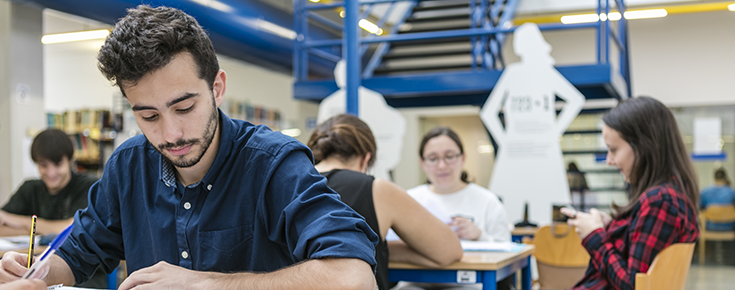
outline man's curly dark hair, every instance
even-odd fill
[[[108,80],[113,81],[125,96],[124,87],[136,85],[138,81],[147,74],[162,68],[170,62],[173,57],[183,52],[190,52],[198,67],[200,78],[208,82],[211,89],[219,67],[214,48],[207,34],[193,17],[178,9],[167,7],[159,7],[153,8],[146,5],[140,5],[133,9],[128,9],[128,14],[118,22],[100,50],[98,57],[98,67]]]

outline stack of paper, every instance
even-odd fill
[[[0,238],[0,251],[6,251],[24,249],[28,248],[30,236],[28,234],[23,236],[16,236],[4,237]],[[36,235],[36,245],[41,237],[37,236]]]

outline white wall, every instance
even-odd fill
[[[691,106],[735,104],[735,93],[730,84],[735,78],[735,54],[732,50],[735,46],[735,12],[721,11],[701,13],[669,15],[663,18],[633,20],[629,21],[630,58],[633,96],[646,95],[659,99],[668,106]],[[592,29],[543,32],[544,36],[553,47],[552,54],[558,65],[567,65],[591,63],[595,60],[595,35]],[[512,36],[504,47],[507,64],[518,61],[512,50]]]
[[[724,11],[704,13],[671,15],[661,19],[654,19],[631,21],[631,63],[634,95],[647,95],[658,98],[669,106],[681,106],[735,104],[735,92],[731,85],[735,77],[735,12]]]
[[[103,43],[103,40],[90,40],[87,41],[44,45],[45,62],[44,60],[45,111],[59,113],[69,110],[77,110],[82,108],[103,109],[111,109],[113,93],[120,91],[111,85],[97,68],[97,52]]]

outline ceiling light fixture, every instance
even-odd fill
[[[728,5],[728,10],[730,11],[734,11],[735,13],[735,3],[733,4]]]
[[[617,21],[621,19],[621,14],[618,12],[611,12],[608,14],[601,13],[599,16],[595,14],[565,15],[561,17],[561,22],[564,24],[587,23],[593,22],[597,22],[598,20],[605,21],[609,20],[613,21]],[[633,19],[637,19],[658,18],[667,16],[668,12],[664,9],[651,9],[647,10],[625,11],[625,18],[629,20]]]
[[[292,129],[287,129],[281,130],[281,133],[287,136],[293,137],[297,137],[301,135],[301,130],[297,128],[290,128]]]
[[[667,10],[663,9],[650,9],[648,10],[626,11],[624,14],[626,19],[630,20],[633,19],[659,18],[664,17],[668,15]]]
[[[358,23],[359,26],[370,33],[378,35],[382,35],[384,31],[379,27],[375,24],[366,19],[361,19]],[[341,18],[345,18],[345,12],[343,9],[339,14]]]
[[[110,31],[106,29],[101,29],[103,30],[99,30],[76,32],[53,34],[44,35],[40,41],[44,44],[48,44],[68,42],[89,40],[98,39],[104,39],[109,35]]]
[[[380,35],[383,33],[383,30],[375,24],[365,19],[361,19],[358,24],[360,27],[369,32],[373,34]]]

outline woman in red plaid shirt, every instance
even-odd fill
[[[583,279],[577,283],[573,289],[634,289],[636,273],[645,273],[657,254],[671,244],[696,242],[699,234],[695,202],[698,198],[698,187],[696,177],[674,117],[670,110],[657,100],[647,97],[639,97],[622,102],[603,117],[605,125],[601,132],[608,148],[607,164],[616,166],[630,185],[628,204],[622,206],[612,205],[616,213],[614,218],[593,208],[589,213],[577,212],[572,209],[562,209],[570,217],[569,224],[575,226],[584,246],[591,256],[590,263]]]

